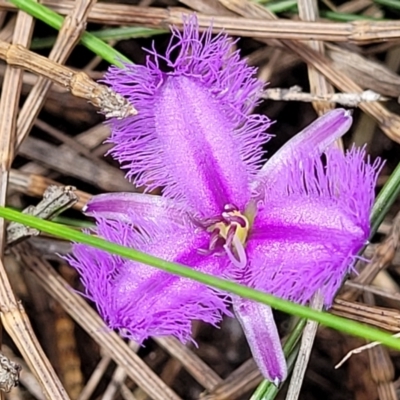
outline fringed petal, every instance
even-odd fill
[[[235,314],[241,325],[245,334],[254,359],[265,378],[272,382],[277,386],[287,378],[287,366],[281,345],[279,336],[271,309],[269,306],[248,300],[239,298],[235,298],[233,302],[233,306]]]
[[[73,256],[68,257],[69,264],[78,270],[88,298],[94,302],[103,318],[111,329],[115,329],[125,336],[133,339],[140,343],[150,336],[172,335],[184,342],[190,340],[192,320],[201,320],[216,326],[224,314],[231,315],[227,307],[226,296],[206,286],[189,279],[181,278],[140,263],[131,261],[85,245],[75,244],[73,248]],[[135,231],[132,225],[121,221],[109,221],[98,219],[97,234],[106,239],[119,244],[131,247],[158,257],[190,266],[199,271],[216,275],[221,274],[219,257],[199,255],[198,249],[207,245],[208,235],[191,231],[176,227],[174,232],[162,232],[150,238]]]
[[[190,223],[188,214],[183,211],[179,204],[173,200],[163,197],[154,195],[126,192],[124,193],[110,193],[93,196],[85,206],[83,211],[86,215],[101,218],[130,223],[143,229],[154,224],[156,230],[158,226],[159,228],[167,231],[169,227],[173,230],[176,225],[186,225]]]
[[[152,50],[145,67],[126,64],[124,70],[112,66],[104,79],[116,92],[126,97],[138,109],[138,115],[121,120],[111,120],[112,132],[110,140],[115,146],[110,153],[128,170],[128,178],[134,178],[136,185],[143,185],[149,190],[162,185],[166,196],[180,200],[198,216],[208,217],[219,215],[226,204],[232,204],[243,210],[249,199],[249,186],[257,171],[262,155],[262,145],[270,138],[265,132],[270,123],[266,116],[249,114],[260,99],[262,83],[255,78],[255,69],[248,67],[233,48],[234,43],[223,33],[212,38],[211,28],[200,36],[196,17],[192,16],[185,21],[183,34],[173,28],[173,38],[164,58]],[[161,72],[159,65],[160,60],[167,64],[171,72]]]
[[[351,113],[343,109],[335,109],[322,116],[309,125],[290,140],[270,158],[258,173],[255,180],[252,185],[253,196],[258,199],[264,199],[266,193],[276,182],[281,180],[282,171],[286,169],[290,160],[296,159],[301,163],[301,156],[312,157],[318,157],[337,139],[344,135],[348,130],[352,123]]]
[[[379,160],[372,164],[364,161],[365,150],[353,148],[345,154],[336,149],[327,150],[325,164],[322,160],[304,156],[300,159],[289,162],[280,179],[269,192],[267,205],[258,213],[247,245],[249,263],[244,279],[252,286],[284,298],[301,303],[307,302],[317,290],[321,288],[327,308],[331,305],[333,298],[345,275],[349,271],[358,252],[366,242],[369,235],[369,215],[373,202],[376,179],[382,164]]]

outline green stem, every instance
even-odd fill
[[[400,194],[400,163],[399,163],[383,187],[377,197],[371,212],[371,230],[374,234],[382,222],[384,218],[396,199]]]
[[[64,17],[44,6],[32,0],[8,0],[20,9],[40,20],[57,30],[60,30],[64,21]],[[83,45],[108,62],[122,67],[122,62],[132,63],[129,59],[119,52],[104,42],[88,32],[84,32],[81,37],[80,41]]]
[[[116,28],[113,28],[90,32],[90,34],[100,39],[105,41],[114,40],[124,40],[128,39],[150,37],[161,34],[168,33],[168,31],[159,29],[155,29],[139,27],[120,27]],[[33,40],[31,44],[31,49],[39,49],[52,47],[56,41],[56,37],[46,37],[44,38],[38,38]]]
[[[400,4],[399,0],[374,0],[375,3],[385,6],[389,8],[391,8],[395,9],[400,10]]]
[[[68,240],[85,244],[131,260],[146,264],[179,276],[192,279],[202,283],[233,294],[268,305],[278,310],[303,318],[307,318],[334,329],[369,340],[378,341],[387,346],[400,350],[400,340],[381,330],[323,312],[318,311],[273,296],[236,283],[200,272],[180,264],[169,262],[153,256],[107,241],[98,237],[89,235],[69,228],[0,206],[0,217],[23,224],[55,236]]]

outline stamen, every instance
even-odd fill
[[[239,268],[244,268],[247,262],[246,253],[244,247],[248,234],[250,228],[250,224],[246,215],[242,214],[234,205],[227,204],[217,221],[213,218],[202,222],[205,226],[206,230],[211,233],[210,238],[209,247],[206,251],[213,254],[220,253],[219,249],[225,252],[232,263]]]
[[[236,267],[241,268],[241,269],[245,267],[247,263],[247,256],[244,247],[239,238],[235,235],[234,234],[232,241],[232,249],[234,249],[238,258],[237,259],[231,248],[227,243],[223,246],[230,260]]]

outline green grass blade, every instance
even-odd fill
[[[123,257],[149,265],[173,274],[192,279],[207,285],[268,305],[278,310],[303,318],[314,320],[321,324],[348,334],[379,342],[400,351],[400,340],[387,333],[372,327],[368,326],[323,312],[317,311],[273,296],[230,281],[199,272],[180,264],[169,262],[153,256],[107,241],[98,237],[89,235],[69,228],[0,206],[0,217],[23,224],[64,239],[89,245]]]
[[[122,62],[126,62],[131,63],[131,61],[121,53],[116,50],[100,39],[87,32],[83,32],[80,42],[86,47],[94,53],[111,64],[122,66]],[[60,15],[46,7],[32,0],[8,0],[20,9],[40,20],[57,30],[59,30],[63,24],[64,18]]]

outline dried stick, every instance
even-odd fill
[[[400,312],[394,309],[374,306],[369,305],[357,302],[352,302],[340,299],[335,299],[335,302],[331,310],[332,313],[340,316],[387,330],[391,332],[396,332],[400,331]]]
[[[291,51],[295,53],[308,64],[312,65],[320,72],[335,86],[343,92],[354,93],[358,93],[363,90],[347,76],[335,68],[330,60],[318,53],[305,44],[298,41],[286,40],[279,41]],[[384,133],[393,140],[400,142],[400,116],[390,112],[377,102],[371,103],[361,103],[360,108],[375,119],[376,119]],[[246,0],[217,0],[230,10],[244,16],[252,17],[264,20],[277,20],[276,16],[265,8]]]
[[[122,387],[126,379],[127,375],[125,369],[122,367],[118,366],[114,372],[112,376],[111,380],[107,387],[102,396],[102,400],[113,400],[116,394]],[[128,345],[136,354],[140,347],[136,342],[130,341]]]
[[[79,146],[92,150],[101,144],[104,140],[108,138],[110,134],[110,130],[108,126],[104,124],[100,124],[91,128],[86,131],[79,134],[73,138]],[[48,171],[45,167],[32,162],[20,167],[20,172],[28,173],[32,173],[38,175],[45,175]],[[63,144],[57,147],[56,152],[63,152],[64,150],[69,148],[68,144]]]
[[[363,102],[386,101],[389,99],[369,90],[364,91],[360,93],[339,93],[325,94],[325,95],[302,92],[301,86],[294,86],[288,89],[276,88],[266,89],[262,96],[264,99],[268,99],[276,101],[289,101],[312,102],[337,103],[349,107],[355,107]]]
[[[376,385],[379,397],[380,400],[397,400],[397,397],[393,382],[394,380],[394,367],[389,355],[388,349],[381,346],[376,346],[368,351],[370,367],[372,378]],[[364,293],[364,302],[369,305],[375,305],[374,297],[371,293]]]
[[[124,173],[119,169],[108,164],[103,159],[96,162],[79,155],[69,147],[64,148],[60,154],[57,146],[33,137],[27,137],[19,149],[19,154],[27,158],[35,161],[52,169],[68,176],[72,176],[90,183],[95,186],[99,187],[105,191],[130,191],[134,188],[130,182],[124,177]]]
[[[362,346],[358,347],[348,352],[342,360],[336,365],[335,364],[335,369],[337,369],[341,367],[352,355],[359,354],[364,351],[368,350],[380,345],[380,343],[378,342],[372,342]],[[393,335],[393,337],[400,337],[400,333],[398,333]]]
[[[89,400],[106,371],[111,361],[111,357],[107,356],[103,356],[93,372],[85,386],[77,399],[78,400]]]
[[[237,36],[264,38],[302,40],[342,41],[365,44],[387,40],[392,40],[400,38],[400,23],[396,21],[356,21],[347,23],[329,22],[312,22],[294,21],[286,19],[280,19],[276,21],[266,21],[260,22],[256,16],[247,18],[229,17],[214,15],[212,20],[214,29],[219,32],[223,28],[227,33]],[[172,7],[167,9],[152,7],[145,7],[108,3],[97,3],[89,14],[88,21],[111,25],[138,25],[151,27],[166,28],[171,24],[182,27],[182,13],[188,13],[187,9],[176,8]],[[63,15],[69,14],[74,5],[73,1],[44,0],[43,4]],[[209,16],[198,14],[199,25],[201,29],[208,28],[211,22]],[[4,0],[0,0],[0,9],[16,9]]]
[[[17,346],[30,368],[35,374],[47,398],[52,399],[68,399],[67,394],[40,346],[34,334],[29,321],[21,304],[16,299],[11,287],[2,260],[0,266],[0,304],[2,324]],[[1,134],[0,147],[0,204],[4,206],[6,201],[7,185],[11,163],[13,159],[15,136],[16,116],[22,80],[22,71],[9,66],[6,70],[4,83],[0,103],[0,130]],[[33,19],[25,13],[21,12],[18,14],[12,46],[27,45],[30,40],[33,27]],[[3,252],[5,221],[0,219],[0,238],[1,246],[0,253],[2,258]]]
[[[203,394],[201,397],[202,400],[234,400],[242,397],[246,393],[255,388],[263,379],[259,369],[252,359],[249,359],[234,371],[219,385],[207,394]]]
[[[23,266],[29,268],[33,275],[37,277],[40,284],[64,309],[103,349],[106,355],[110,356],[116,363],[125,369],[129,377],[151,397],[155,400],[181,400],[177,394],[160,380],[160,379],[129,347],[118,334],[110,330],[96,312],[87,304],[85,300],[74,291],[60,275],[56,273],[49,263],[43,259],[38,251],[25,241],[12,248],[13,253],[23,262]]]
[[[60,64],[64,64],[73,49],[79,40],[86,27],[86,19],[90,10],[96,2],[96,0],[77,0],[71,12],[65,19],[56,41],[49,55],[49,59]],[[53,83],[41,75],[31,90],[19,114],[17,122],[17,140],[16,147],[18,148],[31,129],[33,124],[45,101],[46,95]]]
[[[311,353],[315,337],[318,327],[318,322],[308,320],[302,334],[299,353],[295,363],[290,382],[288,391],[286,396],[286,400],[297,400],[299,396]],[[319,290],[314,296],[310,304],[310,308],[320,311],[323,309],[323,296]]]
[[[175,338],[171,337],[159,337],[154,340],[171,355],[179,361],[185,368],[205,389],[209,391],[213,390],[216,386],[221,385],[223,381],[209,366]]]
[[[18,170],[12,169],[10,172],[9,180],[10,186],[12,189],[30,196],[41,198],[49,186],[55,185],[60,186],[64,186],[59,183],[52,180],[39,175],[24,173]],[[77,190],[75,193],[79,198],[78,202],[71,207],[78,210],[82,210],[82,207],[88,202],[92,195],[82,191]]]
[[[333,87],[321,73],[315,69],[312,65],[308,65],[308,76],[310,84],[310,88],[311,94],[323,97],[328,96],[334,93]],[[302,20],[309,21],[316,21],[319,16],[319,12],[316,0],[299,0],[298,5],[299,15]],[[334,108],[334,104],[319,101],[315,101],[313,106],[318,115],[322,115]],[[313,40],[308,42],[308,45],[317,52],[324,55],[325,51],[323,42]]]
[[[98,108],[104,113],[107,118],[114,117],[119,118],[123,118],[137,113],[133,106],[123,97],[113,91],[105,85],[101,85],[93,81],[84,72],[76,72],[66,67],[51,61],[45,57],[36,54],[19,45],[12,45],[0,40],[0,58],[4,60],[10,65],[23,68],[29,71],[47,78],[69,90],[74,96],[85,99]]]

